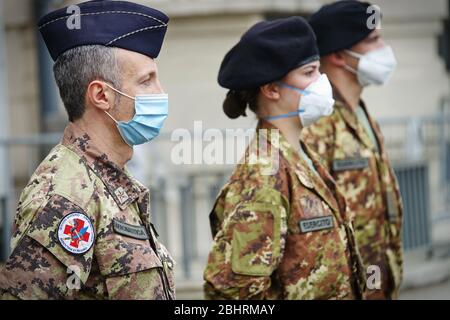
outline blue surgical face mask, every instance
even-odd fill
[[[151,141],[158,136],[168,116],[168,94],[162,94],[137,95],[134,98],[118,90],[106,83],[105,84],[110,88],[120,94],[135,101],[135,117],[129,122],[118,121],[112,117],[109,113],[105,111],[108,116],[115,122],[123,139],[128,145],[133,146],[140,145]]]

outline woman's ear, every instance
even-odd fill
[[[267,84],[260,87],[260,91],[261,95],[267,99],[272,100],[279,100],[280,98],[280,86],[275,83],[269,83],[271,84]]]
[[[115,95],[102,81],[95,80],[90,83],[87,89],[86,94],[86,98],[88,103],[94,107],[101,109],[103,111],[109,111],[114,104]]]

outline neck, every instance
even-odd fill
[[[354,111],[360,103],[363,88],[359,83],[355,74],[343,68],[340,68],[323,66],[322,71],[325,72],[333,85],[339,92],[342,97],[349,105],[352,109]]]
[[[269,120],[270,123],[280,130],[282,134],[286,139],[290,145],[294,147],[295,150],[299,151],[301,147],[300,141],[300,137],[301,131],[303,127],[299,118],[300,117],[290,117],[292,118],[287,118],[276,120]]]
[[[109,160],[118,166],[123,169],[125,167],[126,163],[130,161],[133,155],[133,149],[123,141],[116,127],[112,128],[106,124],[104,119],[95,119],[95,117],[90,117],[86,115],[81,119],[73,123],[79,130],[88,134],[91,139],[93,144],[103,153],[107,156]]]

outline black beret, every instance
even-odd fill
[[[77,5],[80,10],[80,28],[67,27],[74,19],[73,12],[66,7],[47,14],[39,21],[38,26],[53,60],[57,59],[61,54],[70,49],[81,46],[90,45],[100,45],[120,48],[140,53],[155,59],[159,55],[166,32],[169,19],[165,14],[157,10],[130,2],[122,1],[97,0],[82,3]]]
[[[241,90],[257,88],[265,84],[279,80],[292,70],[303,65],[319,59],[319,55],[316,43],[315,35],[305,19],[298,17],[290,17],[288,18],[260,22],[253,26],[244,34],[240,40],[226,55],[222,63],[220,68],[218,81],[221,86],[233,90]]]
[[[372,5],[366,2],[362,2],[353,0],[340,1],[324,6],[318,11],[310,17],[309,22],[316,34],[319,51],[321,56],[347,49],[359,42],[369,35],[374,29],[369,28],[368,21],[375,12],[367,8]]]

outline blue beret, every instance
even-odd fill
[[[163,12],[141,5],[124,1],[97,0],[82,3],[77,5],[80,9],[80,29],[68,28],[68,20],[73,18],[73,12],[68,11],[68,7],[57,10],[46,15],[39,21],[38,25],[51,56],[55,61],[61,54],[70,49],[81,46],[90,45],[100,45],[120,48],[140,53],[155,59],[159,55],[167,28],[169,19]]]
[[[316,38],[311,28],[303,18],[299,17],[288,17],[290,18],[279,19],[271,21],[265,21],[258,23],[252,27],[244,34],[240,40],[226,55],[220,68],[218,81],[221,86],[233,90],[241,90],[257,88],[265,84],[279,80],[292,70],[306,64],[319,59],[319,55],[316,43]]]
[[[309,22],[315,33],[317,38],[317,42],[321,57],[322,56],[343,50],[351,47],[368,36],[373,30],[368,27],[367,23],[369,18],[373,15],[373,11],[369,10],[370,3],[351,0],[340,1],[324,6],[318,11],[310,17]]]

